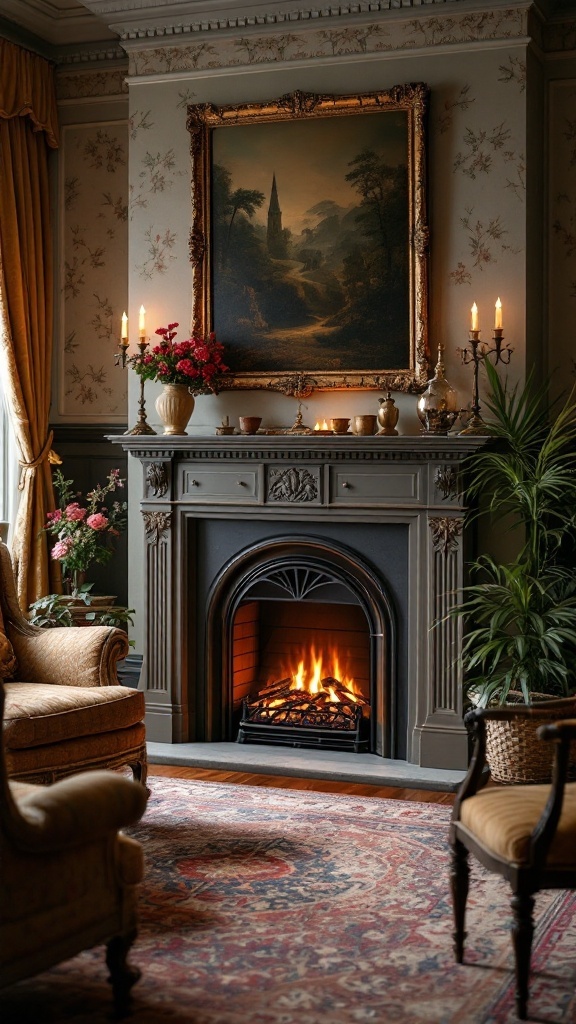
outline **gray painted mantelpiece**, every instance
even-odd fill
[[[402,525],[407,532],[406,677],[398,683],[406,688],[407,761],[430,768],[464,769],[468,761],[468,742],[462,719],[462,696],[459,663],[460,621],[450,618],[431,630],[432,623],[445,617],[463,580],[466,536],[459,480],[463,460],[486,442],[483,437],[388,437],[259,435],[255,436],[145,436],[121,435],[108,438],[141,461],[143,470],[142,514],[145,528],[145,571],[146,643],[141,683],[146,695],[148,736],[151,740],[176,743],[230,738],[205,731],[195,691],[203,683],[193,665],[199,635],[204,633],[205,607],[197,607],[195,579],[197,552],[190,538],[201,521],[218,520],[232,523],[247,521],[261,526],[275,524],[283,537],[290,533],[290,523],[298,524],[299,537],[309,524],[311,536],[321,536],[323,523],[334,534],[333,524],[375,524],[383,531],[391,525]]]

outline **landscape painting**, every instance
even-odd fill
[[[225,108],[207,106],[188,108],[194,161],[194,219],[191,247],[194,275],[196,330],[213,330],[225,347],[235,387],[282,386],[283,378],[301,377],[309,387],[390,387],[407,390],[427,371],[425,257],[414,245],[415,227],[421,236],[425,224],[423,132],[417,132],[422,93],[413,85],[397,94],[372,94],[362,97],[286,97],[272,105]]]

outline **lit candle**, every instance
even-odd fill
[[[495,304],[495,319],[494,328],[497,330],[502,328],[502,304],[499,296]]]
[[[128,346],[128,318],[126,312],[124,312],[121,319],[121,341],[124,346]]]
[[[475,302],[471,308],[471,331],[479,331],[478,324],[478,308]]]
[[[145,338],[145,309],[142,304],[139,311],[139,338]]]

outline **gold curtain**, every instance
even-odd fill
[[[12,548],[20,603],[23,609],[50,590],[48,549],[43,527],[47,511],[55,508],[48,459],[52,437],[48,430],[51,384],[53,296],[52,238],[50,226],[48,161],[49,149],[58,146],[57,110],[53,66],[42,58],[0,38],[0,301],[3,311],[0,345],[8,401],[21,463],[20,498]]]

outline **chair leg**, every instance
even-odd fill
[[[116,1019],[126,1016],[130,1010],[131,989],[141,976],[140,970],[128,964],[127,957],[130,949],[136,937],[136,930],[125,936],[115,936],[107,943],[106,952],[106,963],[110,973],[108,980],[112,987]]]
[[[516,1012],[519,1020],[527,1020],[527,1010],[531,952],[534,927],[533,917],[534,899],[531,895],[523,893],[515,893],[511,900],[513,919],[512,936],[515,955],[516,975]]]
[[[146,784],[147,778],[148,766],[146,761],[139,760],[129,764],[130,769],[131,769],[134,781],[139,783],[145,787],[149,796],[151,795],[150,790]]]
[[[462,963],[464,954],[464,943],[467,934],[465,930],[465,916],[469,885],[470,870],[468,858],[469,854],[465,846],[457,840],[451,846],[451,864],[450,877],[452,896],[454,921],[455,929],[453,933],[455,958],[457,963]]]

